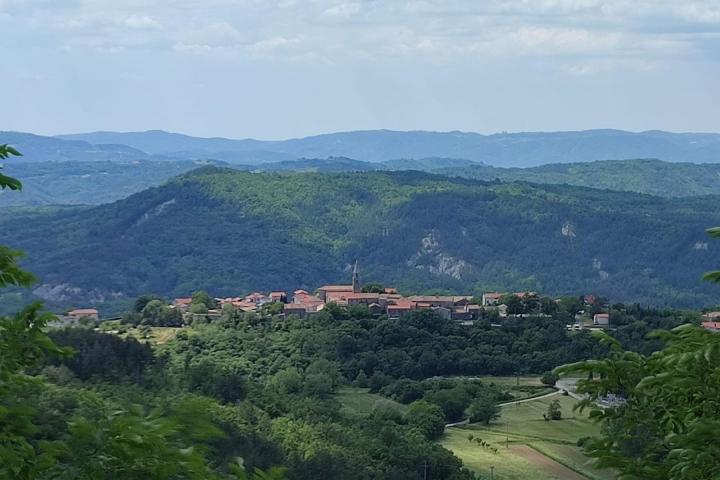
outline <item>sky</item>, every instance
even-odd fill
[[[493,132],[576,130],[595,128],[720,132],[720,0],[691,1],[681,0],[360,0],[0,0],[0,42],[2,107],[0,129],[50,134],[100,130],[132,131],[162,129],[202,136],[277,139],[348,130],[377,129]]]

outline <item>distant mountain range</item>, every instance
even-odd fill
[[[342,132],[281,141],[239,140],[220,138],[201,138],[161,131],[152,131],[132,133],[98,132],[45,137],[0,131],[0,141],[17,145],[31,161],[132,159],[213,160],[252,165],[305,158],[345,157],[367,162],[379,162],[397,159],[444,158],[463,159],[500,167],[529,167],[552,163],[580,162],[611,159],[654,158],[673,162],[720,163],[720,134],[676,133],[649,131],[636,133],[617,130],[593,130],[572,132],[504,133],[489,135],[461,132],[439,132],[374,130],[370,131]]]
[[[315,288],[323,283],[346,281],[352,260],[360,259],[363,279],[397,286],[407,292],[480,292],[488,290],[534,290],[553,295],[591,293],[609,296],[612,301],[635,301],[654,305],[697,306],[717,303],[718,286],[699,280],[703,272],[720,264],[720,244],[706,238],[705,228],[720,225],[719,196],[674,199],[561,185],[483,182],[411,171],[342,173],[254,173],[206,166],[119,201],[101,206],[6,210],[0,218],[0,242],[27,251],[26,266],[41,278],[35,294],[55,302],[99,302],[151,292],[167,295],[186,295],[196,289],[207,289],[218,295],[233,295],[252,290]]]

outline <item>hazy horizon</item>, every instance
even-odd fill
[[[215,135],[197,135],[180,131],[172,131],[159,128],[151,128],[144,130],[96,130],[49,133],[45,134],[31,131],[7,130],[19,133],[27,133],[45,136],[61,137],[65,136],[101,133],[126,134],[138,134],[154,132],[208,139],[216,138],[220,139],[237,140],[280,141],[339,134],[370,132],[378,132],[382,131],[398,133],[426,133],[449,134],[455,133],[468,134],[475,134],[485,136],[502,135],[545,134],[573,133],[599,131],[615,131],[639,134],[653,132],[657,132],[673,134],[689,134],[720,135],[720,131],[673,131],[658,129],[636,130],[627,130],[608,127],[579,130],[555,130],[499,131],[483,132],[463,130],[439,130],[417,129],[407,130],[376,128],[353,130],[324,131],[296,137],[279,137],[275,138],[253,137],[235,137]]]
[[[571,131],[608,128],[636,131],[720,132],[717,108],[720,103],[720,4],[713,0],[672,3],[655,0],[561,0],[472,2],[468,0],[378,1],[319,0],[311,3],[295,1],[160,0],[156,2],[93,0],[0,0],[0,50],[7,66],[0,83],[6,94],[0,129],[49,134],[96,131],[140,131],[158,129],[206,137],[282,139],[332,132],[376,129],[479,132]]]

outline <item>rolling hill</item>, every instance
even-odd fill
[[[657,305],[696,306],[717,303],[717,287],[701,282],[700,275],[720,263],[720,246],[706,239],[704,228],[720,224],[719,197],[671,199],[558,185],[541,186],[518,183],[491,183],[412,172],[314,173],[252,173],[206,166],[112,204],[58,209],[7,209],[0,221],[0,242],[27,251],[26,266],[42,279],[36,294],[57,301],[81,300],[86,303],[152,292],[168,295],[184,295],[201,288],[223,296],[252,290],[314,288],[321,284],[346,280],[350,263],[359,258],[364,280],[396,285],[406,291],[447,291],[480,292],[487,289],[527,289],[553,294],[597,293],[616,301],[634,301]]]
[[[635,160],[612,160],[580,163],[550,164],[532,168],[500,168],[483,165],[474,165],[436,169],[431,171],[439,174],[484,180],[523,181],[544,184],[564,184],[606,189],[638,192],[661,196],[674,197],[720,194],[720,165],[716,164],[671,163],[651,159],[639,159]]]
[[[500,133],[491,135],[463,132],[392,131],[384,130],[341,132],[280,141],[236,140],[221,138],[201,138],[155,130],[129,133],[99,132],[63,135],[58,138],[97,144],[124,144],[151,154],[193,159],[211,158],[234,163],[258,163],[306,158],[346,157],[369,162],[377,162],[401,158],[413,159],[431,157],[460,158],[505,167],[523,167],[554,163],[578,162],[609,159],[654,158],[676,162],[720,162],[720,134],[684,133],[672,133],[659,131],[631,132],[616,130],[595,130],[567,132]]]
[[[211,160],[120,160],[31,162],[13,161],[5,166],[4,173],[23,179],[23,188],[21,192],[0,190],[0,207],[56,205],[96,205],[115,201],[150,187],[160,185],[172,177],[203,165],[221,165],[230,166],[234,169],[261,172],[319,172],[323,173],[406,169],[431,170],[441,167],[458,167],[478,164],[464,160],[439,158],[417,159],[403,159],[376,163],[364,162],[346,158],[334,157],[326,159],[302,159],[253,165],[229,164]]]
[[[0,190],[0,208],[19,206],[63,205],[87,204],[92,205],[113,202],[150,187],[158,185],[170,178],[198,167],[204,163],[199,161],[166,161],[137,160],[133,161],[84,161],[62,162],[12,162],[3,171],[7,174],[22,179],[23,187],[22,191]]]

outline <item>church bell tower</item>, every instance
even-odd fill
[[[352,289],[354,293],[360,293],[361,291],[361,287],[359,273],[358,262],[356,259],[354,266],[352,274]]]

